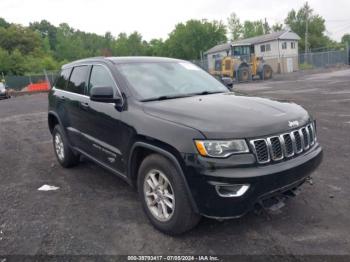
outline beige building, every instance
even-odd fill
[[[241,59],[248,60],[251,54],[255,54],[256,57],[262,57],[272,68],[275,73],[286,73],[296,71],[298,70],[298,42],[300,38],[297,34],[289,30],[282,31],[276,32],[260,36],[245,39],[229,43],[222,44],[215,46],[204,53],[204,56],[207,58],[209,71],[214,69],[215,65],[215,61],[228,55],[231,56],[239,56]],[[241,50],[243,50],[244,54],[243,56]]]

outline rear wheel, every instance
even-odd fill
[[[56,156],[58,161],[63,167],[67,168],[72,167],[78,164],[79,162],[80,157],[79,155],[74,153],[72,149],[69,147],[67,139],[64,134],[60,126],[56,125],[53,130],[52,134],[53,138],[53,145],[55,153]]]
[[[241,82],[247,82],[249,79],[249,68],[245,66],[243,66],[238,69],[238,81]]]
[[[262,73],[261,71],[259,75],[261,80],[267,80],[272,78],[272,70],[271,66],[267,65],[264,65],[263,68]]]
[[[190,202],[189,197],[182,178],[171,161],[161,155],[153,154],[144,159],[139,169],[138,178],[138,189],[140,198],[145,212],[153,226],[162,232],[167,234],[174,235],[180,234],[193,228],[200,221],[200,216],[194,212]]]

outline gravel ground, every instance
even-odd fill
[[[220,222],[204,218],[196,229],[180,237],[170,237],[157,232],[147,220],[142,210],[136,193],[126,183],[92,163],[85,161],[78,167],[71,169],[63,169],[57,163],[53,152],[51,139],[47,124],[47,94],[41,94],[17,97],[0,102],[0,255],[10,255],[14,254],[31,255],[42,254],[63,255],[174,254],[197,254],[220,255],[228,254],[271,255],[350,255],[350,191],[349,172],[350,150],[350,69],[309,75],[297,75],[291,79],[241,84],[234,87],[237,91],[271,98],[289,100],[300,104],[310,111],[318,120],[318,138],[324,149],[324,162],[314,174],[314,185],[304,185],[301,194],[288,202],[280,212],[271,216],[250,214],[239,219]],[[59,190],[46,192],[36,190],[44,184],[58,186]]]

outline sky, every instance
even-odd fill
[[[267,0],[263,1],[257,0],[142,0],[29,0],[0,0],[0,16],[9,22],[27,25],[31,22],[45,19],[56,26],[64,22],[68,23],[73,28],[88,32],[92,32],[102,35],[108,30],[115,36],[122,32],[130,33],[137,31],[142,34],[144,39],[148,41],[153,38],[161,38],[165,39],[178,22],[185,22],[190,19],[197,19],[220,20],[225,23],[231,12],[235,12],[241,21],[250,20],[267,19],[270,25],[276,22],[282,23],[291,9],[298,9],[304,4],[305,0]],[[350,18],[349,14],[350,6],[350,0],[309,0],[310,7],[326,20],[327,35],[333,39],[339,41],[344,33],[350,33]]]

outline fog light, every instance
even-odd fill
[[[250,186],[249,184],[235,184],[231,185],[216,185],[215,187],[217,192],[219,196],[224,197],[239,197],[246,193]]]

